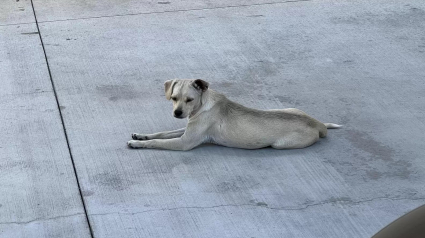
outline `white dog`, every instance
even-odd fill
[[[314,144],[319,138],[327,136],[327,128],[340,128],[340,125],[329,123],[323,123],[309,116],[302,111],[294,108],[269,110],[260,110],[249,108],[229,100],[223,95],[208,88],[209,84],[201,79],[194,80],[170,80],[165,82],[165,90],[166,98],[173,101],[173,115],[177,118],[188,118],[187,127],[178,130],[149,134],[132,134],[133,140],[128,141],[128,146],[132,148],[149,148],[173,150],[189,150],[203,143],[212,143],[225,146],[249,149],[256,149],[270,146],[276,149],[288,149],[303,148]]]

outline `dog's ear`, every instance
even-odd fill
[[[209,85],[209,83],[201,79],[197,79],[193,81],[192,86],[199,90],[202,90],[204,92],[208,89]]]
[[[165,91],[165,95],[167,100],[170,100],[171,98],[171,96],[173,91],[174,85],[178,82],[175,80],[169,80],[164,83]]]

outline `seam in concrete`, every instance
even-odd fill
[[[320,206],[330,204],[337,204],[339,203],[349,205],[358,205],[364,203],[371,202],[377,200],[390,200],[394,201],[403,200],[413,200],[411,201],[420,200],[425,200],[425,198],[396,198],[380,197],[371,199],[358,201],[352,202],[354,201],[329,201],[317,203],[310,204],[306,204],[302,206],[294,207],[269,207],[265,205],[249,204],[234,204],[220,205],[203,207],[197,206],[182,207],[170,208],[155,209],[138,212],[130,213],[117,212],[107,213],[90,214],[89,216],[100,216],[114,214],[131,215],[154,212],[159,211],[170,211],[184,209],[212,209],[222,207],[241,207],[246,206],[258,208],[263,209],[275,210],[280,211],[289,211],[304,210],[311,207]]]
[[[13,93],[1,95],[0,98],[3,98],[13,96],[29,95],[33,95],[49,93],[54,92],[50,90],[42,90],[40,91],[29,92],[17,93]]]
[[[13,225],[13,224],[17,225],[28,224],[36,222],[41,222],[45,221],[54,220],[62,218],[73,217],[73,216],[86,215],[83,213],[77,213],[73,214],[60,216],[51,217],[47,218],[39,218],[27,221],[8,222],[0,222],[0,225]]]
[[[0,27],[7,26],[23,25],[31,24],[35,24],[35,22],[25,22],[21,23],[14,23],[4,24],[0,24]]]
[[[157,11],[149,12],[131,13],[125,14],[107,15],[101,16],[87,17],[77,18],[73,18],[54,20],[40,21],[37,23],[44,23],[61,22],[66,21],[85,20],[89,19],[110,18],[116,17],[133,16],[142,15],[159,14],[170,13],[185,12],[198,11],[211,10],[220,9],[235,8],[246,7],[257,6],[268,5],[281,4],[299,2],[308,2],[313,0],[287,0],[289,1],[272,2],[262,3],[250,4],[234,5],[217,7],[203,8],[184,9],[174,10]]]
[[[89,229],[90,235],[91,237],[95,237],[94,236],[93,230],[88,216],[87,210],[78,176],[72,152],[70,146],[69,140],[64,121],[56,89],[52,76],[44,44],[38,22],[33,2],[33,0],[31,0],[31,4],[34,16],[37,29],[41,44],[44,55],[49,76],[50,80],[57,106],[63,130],[69,153],[73,169],[79,192],[80,198],[82,203],[87,224]]]

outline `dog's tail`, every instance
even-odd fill
[[[340,125],[332,123],[323,123],[326,127],[328,129],[337,129],[342,127],[342,125]]]
[[[320,126],[319,133],[319,137],[322,138],[327,136],[327,129],[335,129],[343,127],[341,126],[343,125],[339,125],[334,123],[322,123],[324,124]]]

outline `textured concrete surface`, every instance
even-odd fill
[[[147,1],[33,1],[56,90],[90,223],[96,237],[369,237],[393,220],[425,202],[424,122],[425,36],[425,4],[421,1],[313,1],[291,2],[237,1],[231,6],[224,1],[151,2]],[[304,110],[321,121],[344,124],[344,129],[330,131],[329,137],[306,149],[281,151],[269,149],[251,151],[207,145],[185,152],[128,149],[125,144],[133,132],[146,133],[181,128],[186,122],[171,117],[171,103],[164,98],[163,82],[171,78],[202,78],[210,82],[212,88],[243,104],[260,109],[294,107]]]
[[[247,6],[278,3],[293,2],[293,0],[234,0],[230,1],[222,0],[191,0],[179,1],[157,0],[126,0],[124,1],[110,0],[97,1],[93,0],[43,0],[34,0],[38,17],[41,22],[45,21],[72,20],[84,18],[114,17],[117,16],[162,13],[197,10],[203,10],[221,8],[234,8],[235,12],[241,7]],[[304,2],[309,0],[300,0]]]
[[[89,237],[89,231],[74,172],[68,151],[54,95],[52,91],[43,51],[40,43],[38,34],[32,34],[37,31],[35,24],[0,26],[0,74],[1,78],[0,97],[0,129],[1,133],[0,142],[0,237]]]
[[[1,1],[0,8],[0,26],[9,25],[16,25],[28,23],[35,23],[34,15],[32,10],[31,1],[27,0],[7,0]]]

